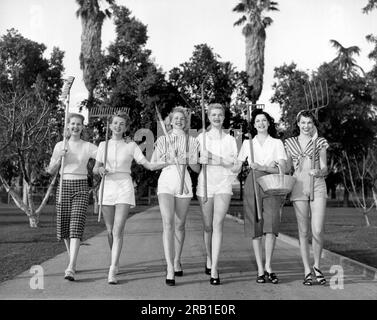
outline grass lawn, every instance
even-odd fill
[[[36,229],[30,229],[27,216],[15,208],[6,206],[0,206],[0,282],[10,279],[18,274],[27,270],[33,265],[37,265],[67,250],[66,249],[63,241],[58,242],[56,238],[56,214],[53,206],[47,206],[41,215],[40,227]],[[103,218],[99,224],[97,221],[97,216],[92,215],[92,207],[89,207],[83,241],[105,230]],[[140,205],[131,210],[131,215],[144,210],[150,206]]]
[[[324,244],[324,248],[366,264],[377,268],[377,213],[374,209],[369,215],[370,222],[372,226],[367,228],[362,214],[354,208],[332,207],[328,207],[326,212]],[[280,232],[298,239],[298,232],[295,214],[292,206],[285,206],[283,210]],[[242,206],[231,206],[230,213],[234,215],[242,216]]]

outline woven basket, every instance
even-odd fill
[[[284,175],[281,169],[280,165],[278,165],[279,170],[279,174],[271,174],[265,175],[257,179],[258,184],[262,187],[263,190],[266,194],[274,196],[284,196],[291,192],[295,183],[296,179],[289,175]]]

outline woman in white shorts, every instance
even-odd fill
[[[101,142],[98,148],[96,163],[93,172],[101,175],[105,179],[102,203],[103,205],[103,215],[108,233],[108,239],[111,251],[111,263],[108,275],[108,284],[117,284],[116,274],[119,272],[119,260],[122,247],[125,224],[129,213],[130,208],[135,207],[135,198],[133,182],[131,176],[131,165],[133,160],[150,170],[158,170],[167,164],[157,163],[151,164],[147,160],[136,143],[132,141],[127,143],[123,137],[127,127],[128,115],[125,113],[118,113],[112,117],[110,127],[112,132],[112,136],[108,143],[106,169],[104,168],[105,146],[105,142]]]
[[[163,242],[165,257],[167,265],[166,284],[170,286],[175,286],[175,276],[182,276],[183,272],[181,262],[181,257],[185,235],[185,223],[190,201],[193,195],[191,178],[186,165],[185,178],[186,192],[180,193],[181,185],[181,181],[177,166],[174,162],[175,157],[179,163],[179,169],[183,177],[183,172],[184,164],[188,163],[193,170],[199,172],[199,165],[197,164],[198,144],[196,139],[186,134],[185,130],[189,128],[189,116],[187,110],[181,107],[175,107],[169,116],[172,129],[168,134],[168,137],[162,136],[157,139],[155,151],[152,158],[156,159],[165,160],[169,165],[162,170],[158,180],[158,188],[157,192],[163,225]]]
[[[207,255],[205,269],[206,274],[211,275],[210,282],[213,285],[219,285],[220,281],[218,269],[218,263],[222,240],[223,227],[225,216],[228,210],[232,194],[232,185],[236,176],[231,170],[236,160],[237,154],[237,146],[235,138],[230,135],[223,132],[222,127],[225,116],[225,110],[221,104],[215,103],[208,106],[208,116],[211,126],[210,130],[205,133],[206,147],[207,152],[203,152],[204,142],[202,132],[197,138],[200,144],[200,150],[201,154],[200,163],[207,164],[207,200],[204,204],[204,181],[203,170],[199,173],[197,192],[201,207],[204,226],[204,241]]]

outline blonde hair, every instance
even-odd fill
[[[67,123],[70,123],[71,119],[74,118],[80,119],[82,124],[84,124],[85,117],[81,114],[75,113],[69,113],[67,119]]]
[[[184,115],[185,121],[185,127],[182,129],[186,131],[187,130],[190,128],[190,110],[181,106],[178,106],[174,108],[169,115],[169,118],[170,124],[172,120],[175,113],[180,113]]]
[[[112,123],[114,119],[114,118],[118,117],[124,119],[126,122],[126,126],[128,122],[129,122],[130,118],[127,112],[121,111],[119,111],[115,113],[110,117],[110,123]]]
[[[223,110],[222,111],[222,112],[225,117],[225,108],[219,103],[213,103],[209,105],[207,111],[207,115],[210,115],[211,111],[215,109]]]

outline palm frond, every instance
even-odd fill
[[[240,2],[242,3],[237,4],[233,9],[233,12],[244,13],[246,11],[246,7],[244,3]]]
[[[241,25],[247,21],[247,17],[245,15],[243,16],[232,25],[237,26]]]
[[[330,42],[334,48],[338,49],[342,49],[340,48],[344,49],[344,48],[337,40],[331,39]]]
[[[266,27],[270,26],[273,22],[273,19],[269,17],[265,17],[262,21],[263,25]]]

